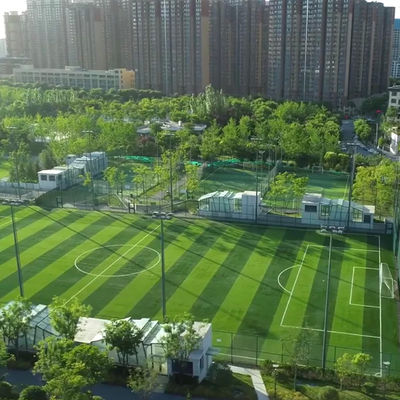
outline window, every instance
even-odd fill
[[[200,360],[200,371],[202,371],[204,367],[204,356],[202,356]]]
[[[315,205],[305,205],[305,212],[317,212],[317,206]]]
[[[55,181],[55,176],[54,175],[50,175],[49,177],[49,181]]]
[[[47,181],[47,175],[40,175],[40,179],[43,181]]]
[[[362,211],[361,211],[357,209],[353,209],[352,212],[352,221],[355,222],[362,222],[363,220],[363,215]]]
[[[320,208],[320,216],[323,217],[329,217],[330,213],[330,207],[331,209],[330,205],[324,204],[322,204]]]
[[[371,215],[369,214],[365,214],[363,220],[364,223],[368,223],[368,225],[371,221]]]

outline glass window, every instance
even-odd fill
[[[317,206],[315,205],[305,205],[305,212],[317,212]]]
[[[50,175],[49,177],[49,181],[55,181],[55,176],[54,175]]]
[[[365,214],[363,220],[364,223],[368,223],[368,225],[371,221],[371,215],[369,214]]]
[[[47,175],[40,175],[40,179],[43,181],[47,181]]]
[[[357,209],[353,209],[352,212],[352,221],[355,222],[362,222],[363,220],[363,215],[362,211],[361,211]]]
[[[330,205],[324,204],[322,204],[320,208],[320,216],[323,217],[328,217],[330,214],[330,209],[331,209]]]

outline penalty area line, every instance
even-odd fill
[[[76,297],[81,293],[94,282],[99,278],[103,276],[112,266],[132,250],[136,247],[144,240],[149,236],[157,229],[161,226],[157,225],[154,229],[149,232],[136,243],[126,251],[118,258],[115,260],[109,265],[101,272],[92,279],[84,286],[68,299],[64,304],[65,305],[69,303],[72,299]]]

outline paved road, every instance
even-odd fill
[[[345,151],[349,153],[353,153],[352,146],[345,145],[348,143],[353,143],[356,153],[360,154],[364,156],[370,156],[375,155],[371,152],[367,150],[372,149],[374,147],[369,147],[365,145],[358,140],[354,130],[354,120],[342,120],[341,126],[341,130],[342,134],[341,137],[341,141],[345,147]]]
[[[140,398],[133,394],[128,388],[117,386],[102,384],[97,384],[92,387],[91,390],[93,394],[101,396],[106,400],[137,400]],[[2,370],[0,373],[0,377],[6,372],[5,380],[18,387],[20,386],[37,385],[42,386],[44,383],[39,375],[33,375],[31,371],[10,370],[6,371]],[[183,400],[184,397],[176,395],[160,394],[156,393],[151,396],[151,400]],[[197,398],[197,400],[207,400],[203,399]]]

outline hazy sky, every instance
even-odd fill
[[[3,14],[7,11],[24,11],[26,8],[26,0],[0,0],[0,38],[5,37],[4,30]],[[396,18],[400,18],[400,5],[399,0],[380,0],[387,6],[396,7]]]

